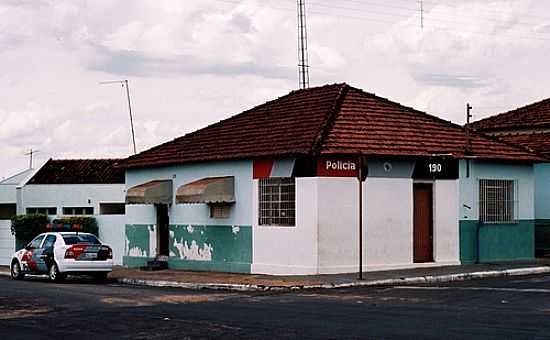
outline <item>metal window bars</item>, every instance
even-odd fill
[[[259,180],[259,225],[270,226],[295,226],[295,178],[267,178]]]
[[[479,182],[479,217],[481,222],[488,224],[509,223],[513,223],[517,222],[516,213],[518,209],[518,202],[516,199],[516,182],[513,180],[489,179],[481,179]]]

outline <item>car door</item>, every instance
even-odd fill
[[[42,246],[43,251],[41,255],[44,262],[46,271],[47,271],[54,262],[54,252],[56,240],[57,239],[56,235],[48,235],[44,241],[44,242]]]
[[[41,246],[45,238],[45,234],[41,234],[31,241],[25,248],[25,253],[22,257],[22,259],[26,264],[27,270],[31,272],[40,272],[42,267],[43,266],[39,266],[40,261],[44,261],[41,258],[42,253]]]
[[[50,240],[48,241],[51,242],[53,236],[53,240],[55,241],[55,236],[53,235],[47,235],[47,236],[39,247],[34,249],[33,252],[32,258],[33,262],[37,265],[35,271],[38,273],[47,273],[48,271],[47,258],[48,256],[45,251],[46,240]]]

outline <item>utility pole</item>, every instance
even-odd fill
[[[24,154],[25,155],[31,156],[30,157],[29,169],[33,169],[33,155],[39,152],[38,150],[34,150],[31,148],[29,152]]]
[[[466,109],[466,125],[465,129],[466,137],[466,152],[469,153],[471,152],[471,147],[470,128],[470,121],[473,116],[472,117],[471,110],[474,108],[468,103],[467,102]]]
[[[131,103],[128,80],[118,80],[116,81],[109,81],[101,82],[99,83],[103,85],[108,84],[113,84],[117,83],[121,84],[124,89],[124,87],[126,88],[126,92],[128,107],[130,120],[131,130],[132,139],[134,154],[137,154],[137,151],[135,139],[135,135],[133,121],[133,117],[132,112]]]
[[[363,218],[363,184],[365,181],[368,174],[367,166],[367,162],[365,158],[362,154],[359,154],[357,161],[358,171],[357,169],[358,189],[359,196],[358,199],[358,231],[359,247],[358,251],[359,255],[358,257],[359,261],[358,276],[358,280],[363,280],[363,258],[364,250],[363,239],[364,235]]]
[[[471,146],[470,127],[470,121],[473,116],[472,117],[471,110],[474,108],[468,103],[467,102],[466,109],[466,123],[465,127],[466,143],[465,155],[468,156],[471,154]],[[470,159],[466,159],[466,178],[470,178]]]
[[[297,0],[298,12],[298,39],[299,61],[298,65],[299,67],[299,88],[304,89],[309,88],[309,75],[308,52],[307,36],[306,13],[305,0]]]

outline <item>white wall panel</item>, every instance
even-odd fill
[[[274,227],[258,225],[258,181],[254,180],[253,201],[253,256],[252,273],[258,273],[278,275],[311,274],[316,274],[318,265],[317,232],[317,192],[318,178],[297,178],[296,183],[296,227]]]

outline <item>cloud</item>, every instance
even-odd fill
[[[123,1],[99,0],[5,0],[0,3],[0,91],[3,97],[0,106],[0,178],[18,171],[29,163],[23,153],[30,148],[40,149],[39,160],[55,157],[124,157],[132,152],[125,90],[117,86],[100,86],[99,81],[129,79],[130,84],[138,149],[143,150],[282,95],[297,87],[296,9],[294,5],[276,1],[254,0],[230,1],[204,0],[133,0],[130,7]],[[550,27],[541,13],[550,11],[550,3],[529,0],[482,0],[426,2],[425,28],[420,30],[417,10],[390,10],[391,15],[381,15],[387,2],[351,2],[341,6],[332,1],[319,0],[308,16],[309,53],[312,85],[345,81],[366,90],[457,122],[463,121],[464,104],[469,101],[475,107],[516,107],[547,96],[550,82],[546,72]],[[473,110],[476,115],[495,113]],[[353,6],[353,11],[340,9]]]

